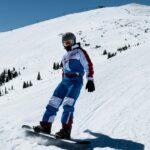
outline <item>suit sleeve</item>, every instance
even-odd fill
[[[62,80],[64,77],[64,57],[63,57],[61,62],[62,74]]]
[[[93,64],[88,54],[85,50],[81,49],[81,56],[80,61],[83,66],[86,73],[86,76],[88,80],[93,80],[94,71],[93,66]]]

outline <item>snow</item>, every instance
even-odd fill
[[[149,100],[150,94],[150,66],[150,53],[149,49],[150,41],[150,7],[141,5],[131,4],[118,7],[112,7],[93,10],[85,12],[72,14],[50,20],[0,34],[0,73],[5,68],[10,68],[14,67],[21,70],[21,76],[0,87],[1,90],[12,85],[14,86],[14,90],[9,92],[9,94],[0,97],[0,149],[7,150],[43,150],[72,149],[103,149],[108,150],[112,149],[131,150],[150,150],[150,142],[149,138],[150,132],[149,126],[150,122],[150,104]],[[96,91],[92,93],[88,93],[83,87],[81,94],[76,104],[75,113],[75,117],[72,134],[73,138],[84,138],[88,139],[92,142],[91,147],[78,147],[74,145],[65,143],[53,143],[44,139],[38,138],[26,137],[21,127],[22,124],[36,125],[40,121],[46,106],[56,86],[61,80],[61,70],[54,71],[52,68],[54,62],[59,62],[65,51],[62,46],[61,41],[61,34],[68,31],[74,32],[81,43],[83,48],[87,50],[94,64],[95,74],[95,81]],[[61,128],[60,120],[62,109],[61,107],[52,129],[53,134]],[[105,49],[110,52],[117,52],[116,56],[110,59],[102,54]],[[32,80],[33,86],[26,89],[22,89],[23,81]],[[130,48],[120,53],[117,49],[130,43]],[[39,71],[42,77],[42,81],[37,81],[36,78]],[[96,45],[102,46],[95,49]],[[89,46],[85,46],[85,43],[90,44]],[[84,86],[87,83],[85,78]]]

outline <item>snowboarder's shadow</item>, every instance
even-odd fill
[[[130,140],[122,139],[114,139],[106,135],[100,133],[96,133],[89,130],[85,130],[84,132],[88,133],[95,137],[96,138],[90,139],[86,139],[89,140],[91,143],[90,148],[87,149],[90,150],[91,150],[97,147],[98,148],[103,148],[107,147],[115,149],[124,150],[144,150],[144,145],[140,143],[135,142]]]
[[[99,133],[93,132],[89,130],[85,130],[84,132],[85,132],[95,137],[96,138],[85,139],[91,142],[91,144],[77,144],[71,143],[64,141],[56,140],[52,138],[53,139],[49,139],[45,137],[41,136],[42,137],[40,141],[38,143],[39,145],[52,146],[56,146],[62,149],[71,150],[89,150],[93,150],[95,148],[106,148],[106,147],[114,149],[125,150],[144,150],[144,145],[140,143],[135,142],[130,140],[122,139],[114,139],[106,135]],[[33,133],[32,134],[31,132],[32,136],[34,136]],[[35,136],[37,136],[36,134]]]

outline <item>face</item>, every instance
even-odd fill
[[[73,41],[71,40],[65,40],[67,41],[63,41],[63,46],[65,47],[72,46]]]

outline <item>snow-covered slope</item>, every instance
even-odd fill
[[[149,99],[150,95],[150,53],[149,49],[150,43],[150,7],[139,5],[132,4],[123,6],[99,9],[65,16],[43,22],[8,32],[0,33],[0,72],[5,68],[10,68],[15,67],[21,71],[21,76],[0,87],[1,91],[13,85],[15,89],[8,94],[0,97],[0,149],[7,150],[39,150],[60,149],[61,146],[64,149],[73,149],[80,148],[70,144],[61,145],[58,143],[54,144],[38,138],[25,137],[24,132],[20,128],[22,124],[29,124],[34,125],[38,123],[42,116],[49,99],[53,91],[61,79],[61,70],[55,71],[52,68],[53,63],[59,61],[65,52],[61,43],[61,33],[70,31],[75,33],[78,40],[87,51],[91,57],[94,64],[96,91],[92,93],[89,93],[83,89],[76,105],[75,118],[73,127],[72,136],[76,138],[86,138],[90,139],[92,143],[90,149],[110,149],[133,150],[143,150],[143,146],[148,150],[150,149],[149,139],[150,131],[149,127],[150,123],[150,103]],[[61,127],[60,120],[62,110],[61,108],[53,126],[53,134]],[[23,81],[32,80],[34,86],[22,90]],[[104,50],[118,54],[114,57],[108,60],[106,55],[102,55]],[[37,82],[36,78],[39,70],[43,80]],[[129,48],[121,53],[116,50],[125,46]]]

